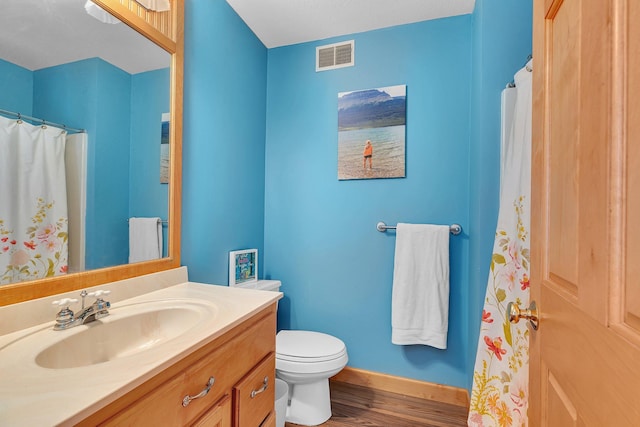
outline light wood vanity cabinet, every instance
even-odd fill
[[[250,318],[166,369],[81,422],[79,426],[142,426],[146,425],[216,427],[254,427],[275,425],[274,400],[275,376],[275,339],[276,325],[275,304]],[[192,400],[183,408],[183,399],[187,396],[194,396],[203,391],[213,376],[214,380],[207,395]]]

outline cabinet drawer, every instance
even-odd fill
[[[209,408],[214,406],[215,402],[221,398],[231,387],[223,388],[216,373],[224,369],[220,367],[208,366],[206,379],[203,375],[198,375],[200,370],[193,373],[188,371],[174,377],[138,401],[133,405],[120,412],[105,422],[101,426],[126,426],[149,425],[183,426],[188,424]],[[190,402],[186,408],[182,403],[185,396],[194,396],[202,392],[207,386],[207,382],[212,376],[214,380],[207,394]],[[215,357],[215,351],[210,357]]]
[[[274,409],[275,401],[275,354],[271,353],[264,359],[239,382],[233,387],[234,405],[235,412],[234,423],[234,427],[259,427]]]

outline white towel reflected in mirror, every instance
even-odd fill
[[[147,218],[139,218],[133,217],[129,219],[129,263],[158,259],[162,257],[162,248],[163,244],[162,237],[162,224],[161,219],[157,217]]]

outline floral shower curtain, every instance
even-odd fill
[[[68,225],[65,168],[64,163],[66,132],[53,127],[32,125],[22,121],[0,117],[0,284],[5,284],[63,274],[67,272],[68,247],[67,229]]]
[[[529,303],[530,194],[531,176],[531,72],[527,70],[529,64],[515,75],[516,89],[516,99],[512,125],[502,149],[500,207],[478,344],[468,422],[468,426],[528,426],[527,412],[528,398],[529,334],[526,322],[509,323],[506,311],[507,304],[512,301],[527,308]]]

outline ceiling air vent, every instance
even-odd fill
[[[320,46],[316,48],[316,71],[323,71],[346,67],[354,65],[354,40],[337,43],[335,44]]]

